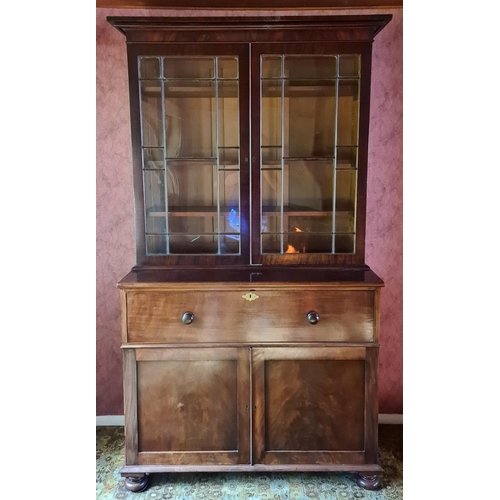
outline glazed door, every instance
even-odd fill
[[[136,203],[137,258],[140,265],[186,265],[244,264],[249,262],[249,177],[248,144],[249,131],[248,88],[249,65],[247,44],[165,45],[129,45],[129,60],[134,168],[134,184]]]
[[[364,262],[364,219],[357,214],[364,212],[369,100],[369,80],[370,56],[369,47],[358,44],[253,44],[252,49],[252,104],[252,133],[253,233],[253,259],[255,263],[272,264],[347,264]]]
[[[128,438],[126,463],[144,465],[221,465],[248,464],[250,460],[249,431],[250,425],[249,411],[250,403],[250,357],[248,348],[153,348],[149,349],[125,349],[126,380],[136,381],[126,387],[127,420],[125,424]]]
[[[253,464],[349,464],[359,465],[376,462],[377,431],[376,348],[354,347],[285,347],[281,348],[256,348],[252,350],[253,394]]]

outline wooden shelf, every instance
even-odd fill
[[[217,207],[175,207],[175,210],[168,212],[169,216],[180,217],[186,217],[199,216],[212,217],[217,215]],[[283,212],[288,216],[318,217],[323,216],[331,216],[333,212],[325,210],[317,210],[306,207],[297,206],[287,206],[283,207]],[[281,213],[281,208],[279,207],[264,206],[262,210],[262,215],[277,214]],[[146,215],[153,217],[166,217],[166,211],[149,211]],[[347,216],[352,214],[353,210],[348,208],[344,208],[341,210],[336,210],[335,214],[341,213]],[[232,209],[231,207],[220,207],[220,215],[228,215]]]
[[[200,82],[213,82],[215,85],[197,86],[172,86],[168,85],[168,80],[165,80],[164,98],[184,98],[188,97],[203,98],[215,98],[216,96],[215,80],[208,79],[206,80],[200,80]],[[236,84],[230,87],[219,88],[217,94],[218,98],[238,98],[238,88],[237,84],[238,80],[228,80],[220,79],[216,82],[235,82]],[[161,85],[156,85],[154,86],[143,86],[140,93],[144,96],[153,97],[161,97]]]

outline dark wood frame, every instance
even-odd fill
[[[176,266],[187,263],[195,266],[218,265],[241,265],[249,262],[249,231],[245,225],[249,218],[249,184],[248,165],[243,159],[249,156],[248,148],[249,122],[249,111],[244,99],[240,99],[240,145],[241,171],[240,178],[241,228],[240,255],[213,256],[209,255],[188,255],[150,256],[146,255],[145,240],[145,219],[143,197],[143,186],[140,117],[140,95],[137,58],[140,55],[155,55],[159,56],[178,55],[190,56],[195,55],[234,55],[239,57],[239,93],[244,95],[248,94],[249,85],[248,56],[248,45],[242,44],[221,45],[217,44],[179,44],[167,45],[151,43],[146,45],[138,44],[132,44],[128,46],[128,65],[130,78],[129,84],[132,136],[133,173],[135,212],[136,260],[138,266]]]
[[[126,467],[136,465],[142,467],[156,467],[168,464],[173,466],[200,465],[213,463],[228,465],[248,464],[250,460],[250,413],[249,409],[250,401],[250,350],[245,347],[220,347],[216,349],[195,347],[181,347],[173,349],[149,348],[124,348],[124,380],[129,381],[124,385],[125,395],[125,429],[127,450],[125,460]],[[137,364],[142,361],[154,361],[157,360],[233,360],[237,362],[238,377],[237,381],[238,399],[237,403],[238,419],[238,450],[222,451],[217,450],[204,452],[152,452],[140,453],[138,437],[139,431],[137,407],[138,401]]]
[[[350,265],[355,264],[360,265],[365,262],[366,189],[368,146],[368,131],[370,104],[371,43],[361,42],[332,42],[330,43],[252,43],[251,68],[252,80],[251,84],[252,120],[252,142],[251,147],[252,157],[260,158],[260,110],[261,90],[259,82],[260,74],[260,56],[264,54],[320,54],[353,53],[360,54],[362,62],[361,75],[359,123],[358,166],[358,177],[356,223],[356,246],[354,254],[288,254],[285,259],[281,254],[260,254],[260,222],[261,218],[260,203],[260,161],[254,164],[258,168],[252,168],[252,185],[258,187],[252,191],[252,242],[253,248],[252,263],[267,265]]]

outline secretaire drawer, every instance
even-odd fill
[[[264,290],[236,291],[128,291],[126,297],[127,323],[127,341],[145,343],[219,343],[245,342],[249,343],[270,342],[320,342],[324,341],[373,342],[375,327],[375,290],[338,290],[332,291],[299,289],[283,291]],[[189,322],[189,314],[193,315],[192,323],[186,324],[182,321]]]

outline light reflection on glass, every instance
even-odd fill
[[[240,223],[238,211],[232,208],[227,218],[231,228],[240,233]],[[267,232],[266,218],[264,217],[261,224],[262,232]],[[235,240],[239,240],[239,235],[233,235],[229,234],[226,236]]]

